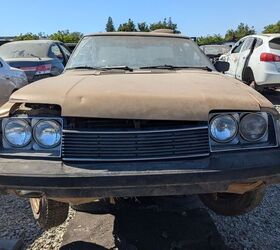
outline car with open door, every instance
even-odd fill
[[[261,35],[251,35],[243,38],[235,44],[232,49],[227,55],[223,55],[221,59],[229,63],[230,63],[230,70],[226,72],[228,75],[240,80],[254,88],[261,91],[265,88],[280,88],[280,34],[263,34]]]
[[[29,82],[33,82],[47,77],[56,76],[62,73],[67,62],[71,54],[70,50],[62,43],[58,41],[46,40],[29,40],[27,41],[17,41],[8,43],[0,46],[0,56],[11,66],[22,70],[26,73]]]
[[[43,228],[49,228],[61,224],[67,217],[69,204],[79,210],[83,210],[83,205],[90,203],[98,211],[98,200],[103,199],[106,204],[114,204],[115,198],[153,196],[178,196],[192,194],[199,194],[202,201],[217,213],[225,215],[237,215],[251,211],[261,203],[265,189],[269,184],[280,183],[279,114],[270,101],[253,89],[237,80],[220,73],[229,70],[228,62],[217,62],[214,66],[192,39],[181,35],[161,32],[112,32],[87,35],[80,42],[71,57],[63,74],[59,76],[38,81],[14,93],[8,102],[0,108],[0,193],[9,193],[30,199],[34,216]]]

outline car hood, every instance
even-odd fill
[[[132,119],[160,119],[189,120],[206,121],[210,111],[219,110],[258,111],[262,107],[274,107],[267,99],[249,87],[233,79],[218,73],[217,72],[187,71],[170,72],[166,73],[149,73],[145,72],[139,73],[124,73],[114,74],[104,73],[96,74],[88,72],[67,72],[58,77],[42,80],[25,87],[13,94],[10,100],[11,102],[56,104],[61,106],[62,110],[62,116],[85,117],[113,118]]]

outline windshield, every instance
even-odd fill
[[[210,62],[202,52],[197,45],[190,40],[184,38],[143,36],[91,36],[83,38],[68,63],[66,69],[83,67],[94,68],[124,66],[135,69],[140,69],[138,68],[160,65],[172,65],[176,67],[207,67],[214,69]]]
[[[20,58],[26,58],[39,57],[39,58],[43,57],[47,57],[48,52],[49,44],[45,43],[39,43],[41,42],[36,43],[30,42],[11,42],[13,43],[8,43],[1,46],[0,47],[0,55],[3,59]]]

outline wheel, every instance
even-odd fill
[[[106,214],[111,212],[114,206],[111,204],[109,199],[101,199],[93,202],[79,205],[72,205],[71,207],[75,210],[81,212],[86,212],[96,214]]]
[[[69,209],[69,205],[68,204],[55,201],[45,198],[47,197],[43,197],[41,198],[32,198],[31,197],[30,202],[34,217],[37,221],[41,228],[45,229],[46,230],[50,229],[50,228],[58,226],[64,223],[68,216]]]
[[[231,216],[235,216],[244,214],[254,209],[261,204],[265,193],[265,189],[261,188],[253,191],[248,192],[242,195],[238,194],[221,193],[209,194],[201,194],[200,197],[201,201],[209,208],[219,215]]]

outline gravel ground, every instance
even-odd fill
[[[280,209],[279,211],[280,203],[280,185],[270,187],[267,191],[265,198],[261,206],[250,213],[236,217],[230,217],[218,216],[212,212],[210,213],[219,231],[224,239],[227,246],[235,250],[243,249],[258,250],[280,250]]]
[[[24,250],[37,250],[46,249],[58,250],[62,241],[62,238],[66,230],[66,228],[69,222],[73,217],[75,213],[72,209],[69,213],[68,220],[64,224],[56,228],[51,229],[45,232],[39,227],[33,217],[29,202],[27,199],[21,199],[10,195],[5,196],[0,196],[0,239],[22,239],[25,245]]]

